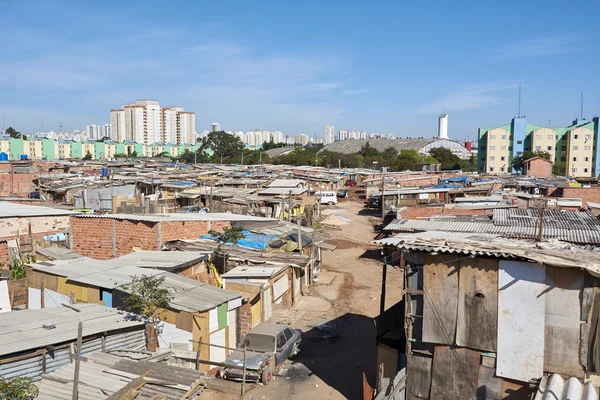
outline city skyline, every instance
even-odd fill
[[[82,129],[92,121],[108,123],[105,111],[130,98],[158,98],[166,104],[176,104],[197,113],[197,126],[207,127],[216,120],[229,130],[247,130],[252,127],[287,132],[301,132],[322,137],[324,124],[334,125],[338,130],[365,129],[374,132],[390,132],[397,136],[437,136],[439,114],[448,113],[452,116],[447,133],[456,140],[475,137],[479,126],[496,126],[518,114],[518,86],[522,86],[521,111],[537,124],[564,126],[580,114],[580,91],[585,91],[584,115],[588,120],[600,112],[600,84],[594,73],[600,27],[594,24],[567,25],[558,33],[547,22],[572,12],[573,4],[557,4],[550,8],[518,3],[465,5],[440,2],[424,8],[392,3],[372,8],[353,3],[342,9],[330,3],[320,6],[285,4],[276,7],[238,3],[237,8],[214,3],[185,3],[189,12],[182,14],[161,5],[140,12],[138,7],[127,3],[107,7],[101,3],[74,3],[69,7],[58,7],[52,2],[6,2],[1,6],[5,19],[0,31],[6,41],[0,50],[4,61],[0,69],[0,114],[6,127],[13,126],[23,132]],[[514,27],[509,32],[474,26],[473,21],[484,21],[490,25],[503,23],[509,16]],[[100,32],[83,29],[92,21],[101,21],[111,20],[110,29]],[[198,30],[196,15],[215,16]],[[48,21],[60,14],[62,30],[55,29]],[[410,15],[403,24],[393,23],[399,15]],[[256,22],[251,29],[245,28],[249,14]],[[323,17],[332,20],[326,27],[317,22]],[[301,29],[298,18],[315,29]],[[573,63],[573,59],[586,59],[584,63]],[[584,8],[593,2],[578,2]],[[419,28],[427,21],[427,32]],[[99,63],[97,54],[106,56]]]

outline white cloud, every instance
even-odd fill
[[[343,90],[342,93],[344,95],[356,95],[363,94],[368,92],[368,89],[356,89],[352,90]]]
[[[504,102],[504,98],[500,96],[500,92],[517,89],[519,84],[508,82],[499,82],[497,83],[470,85],[466,86],[443,97],[419,107],[414,111],[420,113],[442,113],[444,109],[448,112],[461,111],[484,108]]]
[[[577,38],[573,36],[555,36],[522,41],[506,45],[499,48],[493,53],[493,58],[505,61],[527,58],[540,57],[579,52],[585,49],[576,43]]]

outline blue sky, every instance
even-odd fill
[[[179,105],[196,113],[197,131],[203,131],[214,121],[227,130],[281,129],[285,134],[307,133],[322,136],[324,124],[334,124],[338,129],[356,129],[371,132],[391,132],[398,136],[434,136],[437,132],[437,116],[445,109],[450,114],[449,133],[456,140],[475,136],[478,127],[502,125],[517,113],[518,85],[522,85],[522,111],[532,123],[565,126],[579,114],[580,90],[585,90],[585,118],[600,113],[600,27],[591,17],[597,10],[596,2],[510,1],[497,2],[425,1],[360,2],[356,1],[170,1],[29,1],[5,0],[0,2],[0,117],[24,133],[38,130],[57,130],[60,123],[68,130],[79,129],[90,123],[109,124],[109,110],[142,98],[158,99],[164,105]]]

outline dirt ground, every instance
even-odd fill
[[[374,225],[380,223],[379,213],[364,208],[362,201],[350,199],[335,206],[324,208],[323,217],[334,215],[335,226],[323,226],[323,231],[334,236],[330,242],[337,244],[336,250],[323,253],[324,267],[317,284],[311,288],[310,295],[302,298],[295,310],[275,310],[271,321],[284,323],[304,331],[300,355],[293,361],[287,361],[275,377],[275,381],[266,386],[255,386],[246,394],[245,399],[362,399],[362,377],[364,372],[371,386],[375,385],[377,359],[375,343],[376,332],[373,318],[379,314],[381,285],[381,265],[378,261],[381,257],[379,247],[370,243],[375,236]],[[387,284],[386,309],[400,301],[403,282],[403,273],[395,269],[388,269]],[[230,398],[240,399],[238,395]]]

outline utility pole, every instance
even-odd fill
[[[297,221],[297,226],[298,244],[300,252],[302,252],[302,237],[301,220],[301,216],[298,216]]]
[[[289,194],[289,201],[288,206],[289,204],[288,216],[287,220],[289,223],[291,219],[292,207],[292,192],[290,189]]]
[[[381,190],[381,209],[382,213],[381,215],[382,221],[385,217],[385,198],[384,194],[385,188],[385,173],[382,173]]]
[[[82,335],[83,325],[82,321],[79,321],[78,326],[78,332],[76,350],[75,364],[73,385],[72,400],[78,400],[78,386],[81,356],[82,339]]]
[[[341,176],[341,159],[338,159],[338,165],[339,173]]]

